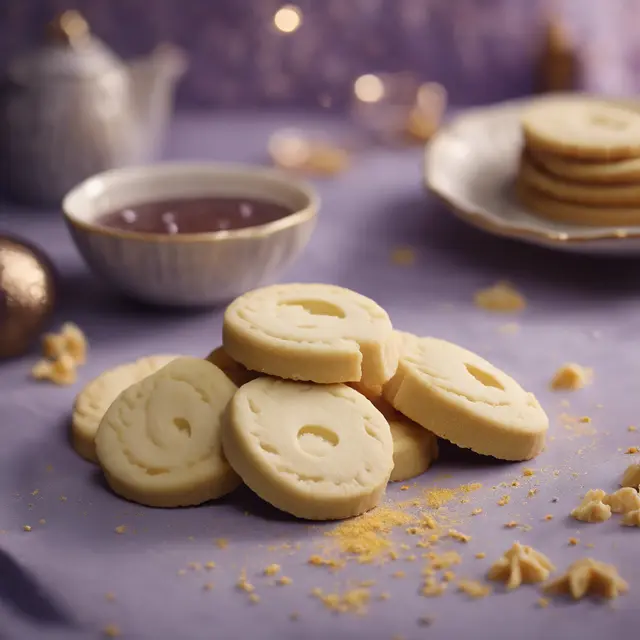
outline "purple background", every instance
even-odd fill
[[[566,0],[554,2],[532,0],[300,0],[296,3],[303,12],[303,26],[293,34],[281,34],[273,28],[272,16],[285,2],[278,0],[16,0],[0,0],[0,66],[14,54],[37,43],[47,20],[64,8],[79,8],[86,16],[97,34],[125,58],[144,53],[163,40],[173,41],[189,51],[192,65],[179,91],[179,104],[190,107],[317,106],[330,100],[335,109],[347,105],[354,77],[373,71],[414,71],[421,79],[441,81],[449,90],[452,102],[462,104],[489,102],[528,93],[532,90],[536,55],[540,46],[543,17],[553,11],[564,18],[579,46],[585,67],[583,81],[587,88],[616,93],[632,93],[637,89],[636,70],[640,68],[640,42],[637,37],[637,26],[640,22],[640,3],[634,0]]]

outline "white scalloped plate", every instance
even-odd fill
[[[522,145],[520,126],[520,116],[524,108],[536,100],[548,98],[535,98],[508,102],[489,107],[471,109],[456,117],[436,134],[427,147],[425,161],[425,181],[428,188],[445,202],[454,214],[463,220],[488,232],[559,250],[582,253],[618,256],[640,255],[640,227],[582,227],[557,223],[539,218],[518,203],[513,194],[513,186]]]

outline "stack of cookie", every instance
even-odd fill
[[[540,216],[557,222],[589,226],[627,226],[640,224],[640,112],[627,107],[588,97],[541,100],[528,109],[522,117],[524,148],[517,181],[517,192],[523,204]]]
[[[199,504],[228,493],[242,482],[275,507],[301,518],[316,520],[342,519],[362,513],[378,504],[389,481],[411,479],[427,470],[437,455],[436,435],[476,452],[511,461],[533,458],[542,449],[549,420],[534,397],[501,371],[471,352],[447,342],[394,331],[388,315],[377,303],[355,292],[335,286],[316,284],[287,284],[258,289],[235,299],[224,313],[223,344],[204,359],[179,357],[122,390],[110,405],[76,402],[85,409],[79,422],[85,436],[89,434],[87,405],[94,406],[95,455],[115,493],[145,505],[169,507]],[[108,393],[113,395],[113,371],[102,375],[112,381]],[[96,380],[86,388],[96,391]]]

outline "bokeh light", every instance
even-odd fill
[[[382,81],[379,77],[373,74],[366,74],[357,78],[354,83],[354,92],[357,98],[363,102],[372,103],[380,101],[384,97],[385,91],[384,83]]]
[[[285,5],[276,12],[273,19],[275,27],[280,31],[286,33],[291,33],[297,30],[300,26],[302,22],[302,14],[299,8],[294,5]]]

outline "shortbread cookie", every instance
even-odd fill
[[[526,392],[510,377],[477,355],[449,342],[433,338],[421,338],[405,333],[400,333],[400,358],[397,373],[383,389],[384,396],[397,410],[438,436],[475,452],[506,460],[526,460],[534,457],[543,449],[548,423],[548,418],[533,394]]]
[[[230,357],[252,370],[288,379],[324,383],[360,381],[371,387],[382,384],[392,376],[397,364],[397,347],[388,315],[381,307],[368,298],[344,288],[322,284],[286,284],[266,287],[244,294],[229,305],[224,316],[223,345]]]
[[[533,162],[548,172],[563,179],[575,182],[591,184],[614,184],[637,183],[640,179],[640,158],[633,158],[610,162],[588,162],[565,158],[546,153],[533,153],[532,158]]]
[[[73,409],[71,427],[71,438],[74,449],[81,456],[90,462],[97,462],[94,439],[101,420],[111,404],[122,391],[159,370],[177,357],[176,355],[152,355],[105,371],[86,385],[76,397]]]
[[[278,509],[308,520],[329,520],[346,518],[360,514],[376,506],[383,495],[393,467],[393,444],[389,425],[383,416],[367,398],[345,385],[315,385],[263,377],[250,382],[239,389],[231,402],[222,436],[224,452],[232,466],[255,493]]]
[[[231,358],[222,346],[214,350],[207,356],[206,360],[218,367],[234,384],[239,387],[256,378],[262,375],[254,371],[251,371]]]
[[[131,386],[119,395],[107,411],[101,422],[95,439],[97,456],[108,483],[116,493],[134,502],[155,507],[175,507],[201,504],[229,493],[240,484],[240,480],[223,456],[220,436],[221,418],[237,388],[217,367],[200,358],[182,357],[172,361],[158,372]]]
[[[350,386],[367,397],[389,422],[393,443],[393,459],[394,465],[389,482],[402,482],[416,477],[427,471],[438,456],[438,448],[437,439],[435,435],[399,412],[383,397],[357,383],[351,383]]]
[[[526,146],[533,149],[558,155],[583,159],[604,160],[616,160],[640,156],[640,114],[632,110],[599,100],[581,97],[539,101],[527,109],[522,117],[522,125]]]
[[[517,187],[518,200],[528,209],[540,217],[556,222],[575,225],[590,226],[601,226],[622,227],[640,225],[640,207],[612,207],[580,205],[562,202],[518,182]]]
[[[636,207],[640,206],[640,185],[635,184],[617,185],[589,185],[567,181],[540,170],[530,162],[525,160],[521,164],[519,178],[522,183],[557,200],[573,204],[580,204],[590,206],[601,206],[614,207],[621,206]]]

